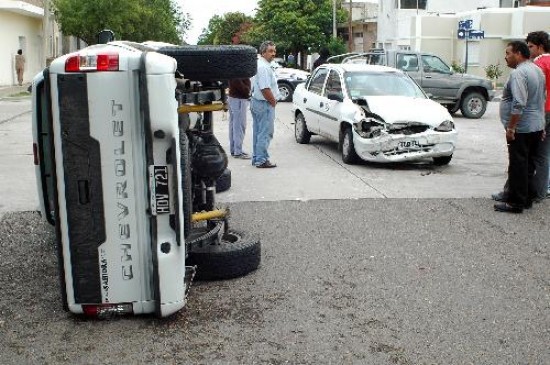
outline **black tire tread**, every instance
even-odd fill
[[[197,81],[207,81],[226,80],[238,78],[249,78],[255,75],[257,70],[257,50],[251,46],[237,45],[199,46],[173,46],[159,48],[157,52],[174,58],[177,62],[177,70],[183,74],[184,78]]]
[[[261,244],[259,240],[255,240],[248,238],[246,234],[238,231],[229,231],[241,238],[235,242],[226,241],[222,239],[222,243],[217,245],[204,245],[201,247],[193,245],[190,251],[188,261],[190,265],[197,265],[197,272],[195,278],[198,280],[222,280],[235,278],[243,276],[257,269],[261,260]]]
[[[222,174],[221,176],[216,179],[216,193],[220,193],[229,190],[231,186],[231,170],[227,167]]]

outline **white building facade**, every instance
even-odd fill
[[[378,11],[377,44],[377,48],[387,48],[410,49],[411,41],[411,29],[413,17],[431,14],[450,14],[482,8],[497,8],[501,6],[502,0],[398,0],[380,0]]]
[[[2,47],[2,53],[0,53],[0,86],[9,86],[17,84],[15,69],[15,55],[18,49],[22,49],[26,60],[24,78],[24,83],[32,82],[32,78],[46,66],[47,61],[62,54],[62,37],[53,16],[48,9],[49,0],[28,0],[24,1],[14,0],[0,0],[0,43]]]

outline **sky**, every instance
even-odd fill
[[[206,28],[210,19],[215,15],[222,15],[228,12],[241,12],[247,15],[253,16],[255,13],[255,9],[257,6],[257,0],[179,0],[177,1],[180,6],[183,13],[189,13],[192,18],[192,22],[191,27],[188,31],[185,40],[188,44],[196,44],[199,36],[202,32],[203,28]]]

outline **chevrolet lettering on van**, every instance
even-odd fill
[[[127,189],[128,185],[127,176],[127,167],[125,145],[124,137],[125,137],[124,120],[112,120],[112,133],[115,147],[113,151],[114,163],[114,172],[117,179],[115,182],[114,188],[117,200],[117,217],[119,222],[118,237],[120,250],[121,274],[123,280],[133,280],[132,253],[131,233],[129,219],[130,209]],[[117,113],[123,111],[123,105],[112,102],[112,114],[114,118]]]

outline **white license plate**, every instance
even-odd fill
[[[420,149],[421,147],[418,141],[416,140],[411,140],[407,141],[402,141],[398,143],[398,149],[401,150],[416,149]]]
[[[153,165],[149,167],[149,179],[151,187],[151,209],[153,215],[166,214],[170,214],[171,212],[169,181],[170,173],[169,175],[168,166]]]

